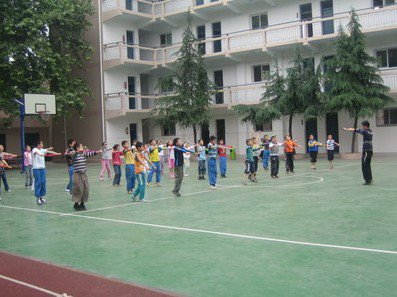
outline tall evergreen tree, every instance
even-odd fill
[[[184,128],[192,128],[193,130],[195,143],[197,143],[197,128],[202,125],[208,123],[210,112],[210,108],[213,103],[212,96],[214,92],[214,87],[208,78],[205,64],[201,55],[197,49],[197,40],[192,30],[191,19],[191,15],[187,16],[188,25],[184,32],[182,45],[177,55],[176,68],[169,78],[161,80],[159,84],[159,89],[168,89],[173,88],[175,94],[157,99],[155,108],[152,112],[157,124],[162,125],[166,125],[173,122]]]
[[[385,94],[390,90],[384,85],[377,66],[377,59],[366,52],[366,46],[365,37],[361,30],[359,19],[354,9],[350,14],[350,20],[348,24],[348,34],[340,27],[338,37],[334,44],[336,49],[336,55],[325,63],[329,69],[325,75],[325,83],[331,86],[330,90],[327,94],[326,109],[331,112],[346,110],[354,120],[354,128],[357,128],[358,119],[362,117],[372,116],[374,113],[384,107],[392,99]],[[351,147],[351,153],[355,152],[356,146],[356,136],[353,132]]]
[[[296,48],[295,55],[291,63],[291,67],[287,69],[287,74],[285,78],[280,74],[280,70],[277,63],[275,64],[274,71],[269,82],[266,85],[266,90],[260,103],[255,106],[247,106],[239,105],[234,108],[237,113],[242,119],[243,122],[250,122],[257,124],[262,122],[281,118],[283,116],[288,116],[288,126],[289,134],[292,136],[293,119],[295,115],[302,114],[307,118],[315,117],[320,114],[322,102],[321,97],[320,77],[314,66],[314,59],[310,57],[306,58],[303,57],[299,48]]]
[[[57,116],[65,115],[72,111],[82,112],[84,105],[83,99],[90,93],[86,83],[72,74],[72,70],[83,68],[83,63],[89,60],[92,48],[84,39],[84,34],[91,24],[86,20],[86,16],[93,13],[92,3],[88,0],[63,0],[59,1],[47,0],[17,1],[0,1],[0,109],[6,114],[10,116],[10,120],[18,114],[18,107],[12,99],[22,98],[24,93],[51,93],[57,96]]]

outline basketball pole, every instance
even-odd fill
[[[25,171],[24,159],[25,139],[25,108],[24,99],[18,99],[20,100],[14,99],[14,100],[18,105],[19,103],[20,121],[20,135],[21,155],[21,173],[24,173]]]

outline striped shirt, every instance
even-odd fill
[[[209,158],[217,158],[218,152],[218,148],[216,144],[212,144],[210,143],[208,144]]]
[[[335,142],[332,138],[331,140],[327,140],[326,144],[327,148],[327,150],[332,150],[332,152],[335,148]]]
[[[198,151],[199,155],[198,156],[198,160],[201,161],[206,160],[206,147],[204,146],[198,146]]]
[[[363,135],[363,146],[362,151],[365,152],[372,151],[373,149],[373,142],[372,144],[373,138],[373,134],[372,130],[368,129],[358,129],[357,128],[356,133]]]
[[[73,171],[76,172],[86,172],[87,168],[86,163],[86,159],[87,159],[93,156],[97,155],[97,153],[92,151],[90,152],[85,152],[81,153],[77,152],[72,155],[73,167]]]

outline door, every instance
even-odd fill
[[[226,144],[225,133],[225,119],[219,119],[217,120],[216,121],[216,127],[217,137],[218,141],[222,139],[223,139]]]
[[[201,139],[203,139],[205,145],[207,145],[209,141],[210,136],[209,125],[207,124],[205,124],[201,126]]]
[[[205,25],[202,25],[197,27],[197,36],[198,40],[205,40],[206,36],[206,32]],[[198,44],[198,50],[201,55],[205,55],[206,51],[206,46],[205,42],[202,42]]]
[[[336,113],[327,113],[326,116],[326,137],[327,139],[328,135],[332,135],[335,142],[339,143],[339,131],[338,118],[338,114]],[[335,152],[339,152],[339,147],[337,146],[335,146]]]
[[[38,133],[25,133],[25,145],[27,145],[31,146],[31,149],[40,139],[40,134]]]
[[[127,40],[126,41],[127,46],[129,45],[131,46],[127,47],[127,58],[130,59],[134,59],[134,49],[133,47],[129,47],[134,45],[134,31],[131,31],[127,30],[126,33]]]
[[[317,122],[317,118],[313,118],[315,119],[310,119],[306,121],[306,126],[305,137],[306,135],[305,141],[306,145],[306,149],[308,152],[308,144],[307,146],[309,136],[312,134],[314,135],[315,139],[319,140],[318,139],[318,133]]]
[[[333,16],[333,0],[327,0],[325,1],[321,1],[321,17],[324,18],[328,18]],[[322,33],[323,35],[332,34],[334,33],[334,22],[333,20],[329,20],[327,21],[323,21],[322,24]]]
[[[129,105],[129,109],[136,109],[136,100],[135,96],[136,92],[135,77],[128,77],[128,96],[129,100],[128,101]]]
[[[310,3],[306,4],[304,4],[300,5],[300,20],[303,22],[312,20],[312,4]],[[312,23],[305,25],[306,36],[305,36],[303,28],[302,29],[302,33],[301,31],[302,38],[311,37],[313,37],[313,27]]]
[[[217,23],[212,23],[212,30],[213,38],[221,37],[222,34],[221,29],[221,22],[215,22]],[[216,53],[221,52],[222,50],[222,42],[221,40],[217,40],[213,42],[213,52]]]
[[[0,144],[3,145],[5,152],[6,150],[6,135],[4,134],[0,134]]]
[[[221,70],[217,70],[219,71],[214,71],[214,81],[216,89],[216,90],[223,91],[215,93],[215,103],[218,104],[223,104],[224,102],[224,97],[223,88],[224,84],[223,81],[223,71]]]
[[[137,124],[133,123],[135,124],[130,124],[130,141],[131,145],[134,141],[137,141],[138,137],[137,128]]]

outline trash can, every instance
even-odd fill
[[[230,149],[230,160],[236,160],[236,150],[237,149],[234,148]]]

